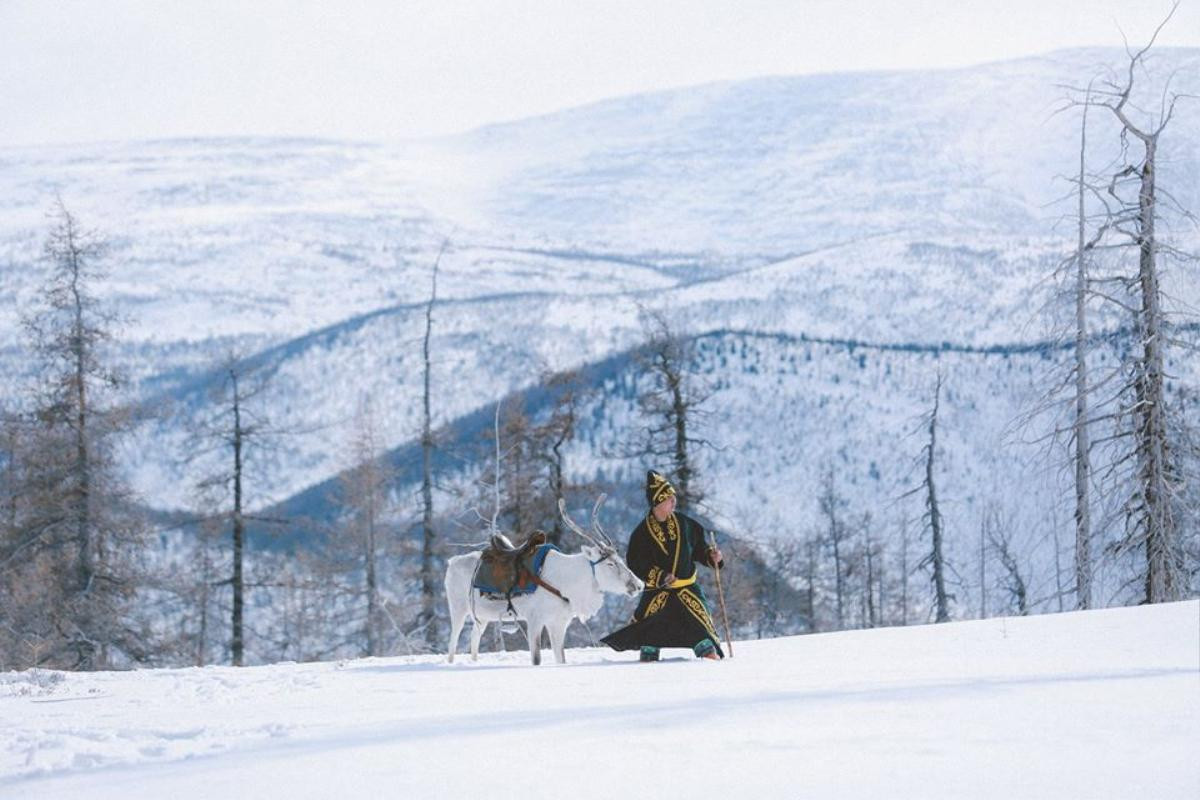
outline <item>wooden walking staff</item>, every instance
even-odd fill
[[[732,642],[720,576],[720,567],[715,560],[713,564],[724,629],[730,657],[733,658],[733,649]],[[715,531],[710,530],[709,533],[711,537],[711,548],[716,549]]]

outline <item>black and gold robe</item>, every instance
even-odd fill
[[[646,585],[631,623],[600,640],[619,651],[645,646],[693,648],[705,639],[711,639],[720,657],[724,656],[702,589],[697,581],[697,564],[713,566],[702,526],[684,514],[674,513],[662,524],[649,513],[631,534],[626,557],[627,565]],[[677,579],[668,586],[661,585],[669,573]]]

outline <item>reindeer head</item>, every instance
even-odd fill
[[[591,518],[591,533],[585,532],[567,513],[564,502],[560,499],[558,504],[560,513],[566,526],[588,543],[581,549],[592,565],[597,583],[602,591],[635,596],[643,590],[644,584],[628,567],[619,554],[615,545],[599,524],[599,510],[607,496],[601,493],[593,508]]]

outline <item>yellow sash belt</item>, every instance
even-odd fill
[[[684,579],[678,579],[669,584],[668,588],[673,589],[678,589],[686,587],[695,583],[697,579],[695,571],[690,578]]]

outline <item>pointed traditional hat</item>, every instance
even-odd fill
[[[676,495],[675,489],[665,476],[653,470],[648,470],[646,481],[646,497],[650,506],[654,507],[668,498]]]

